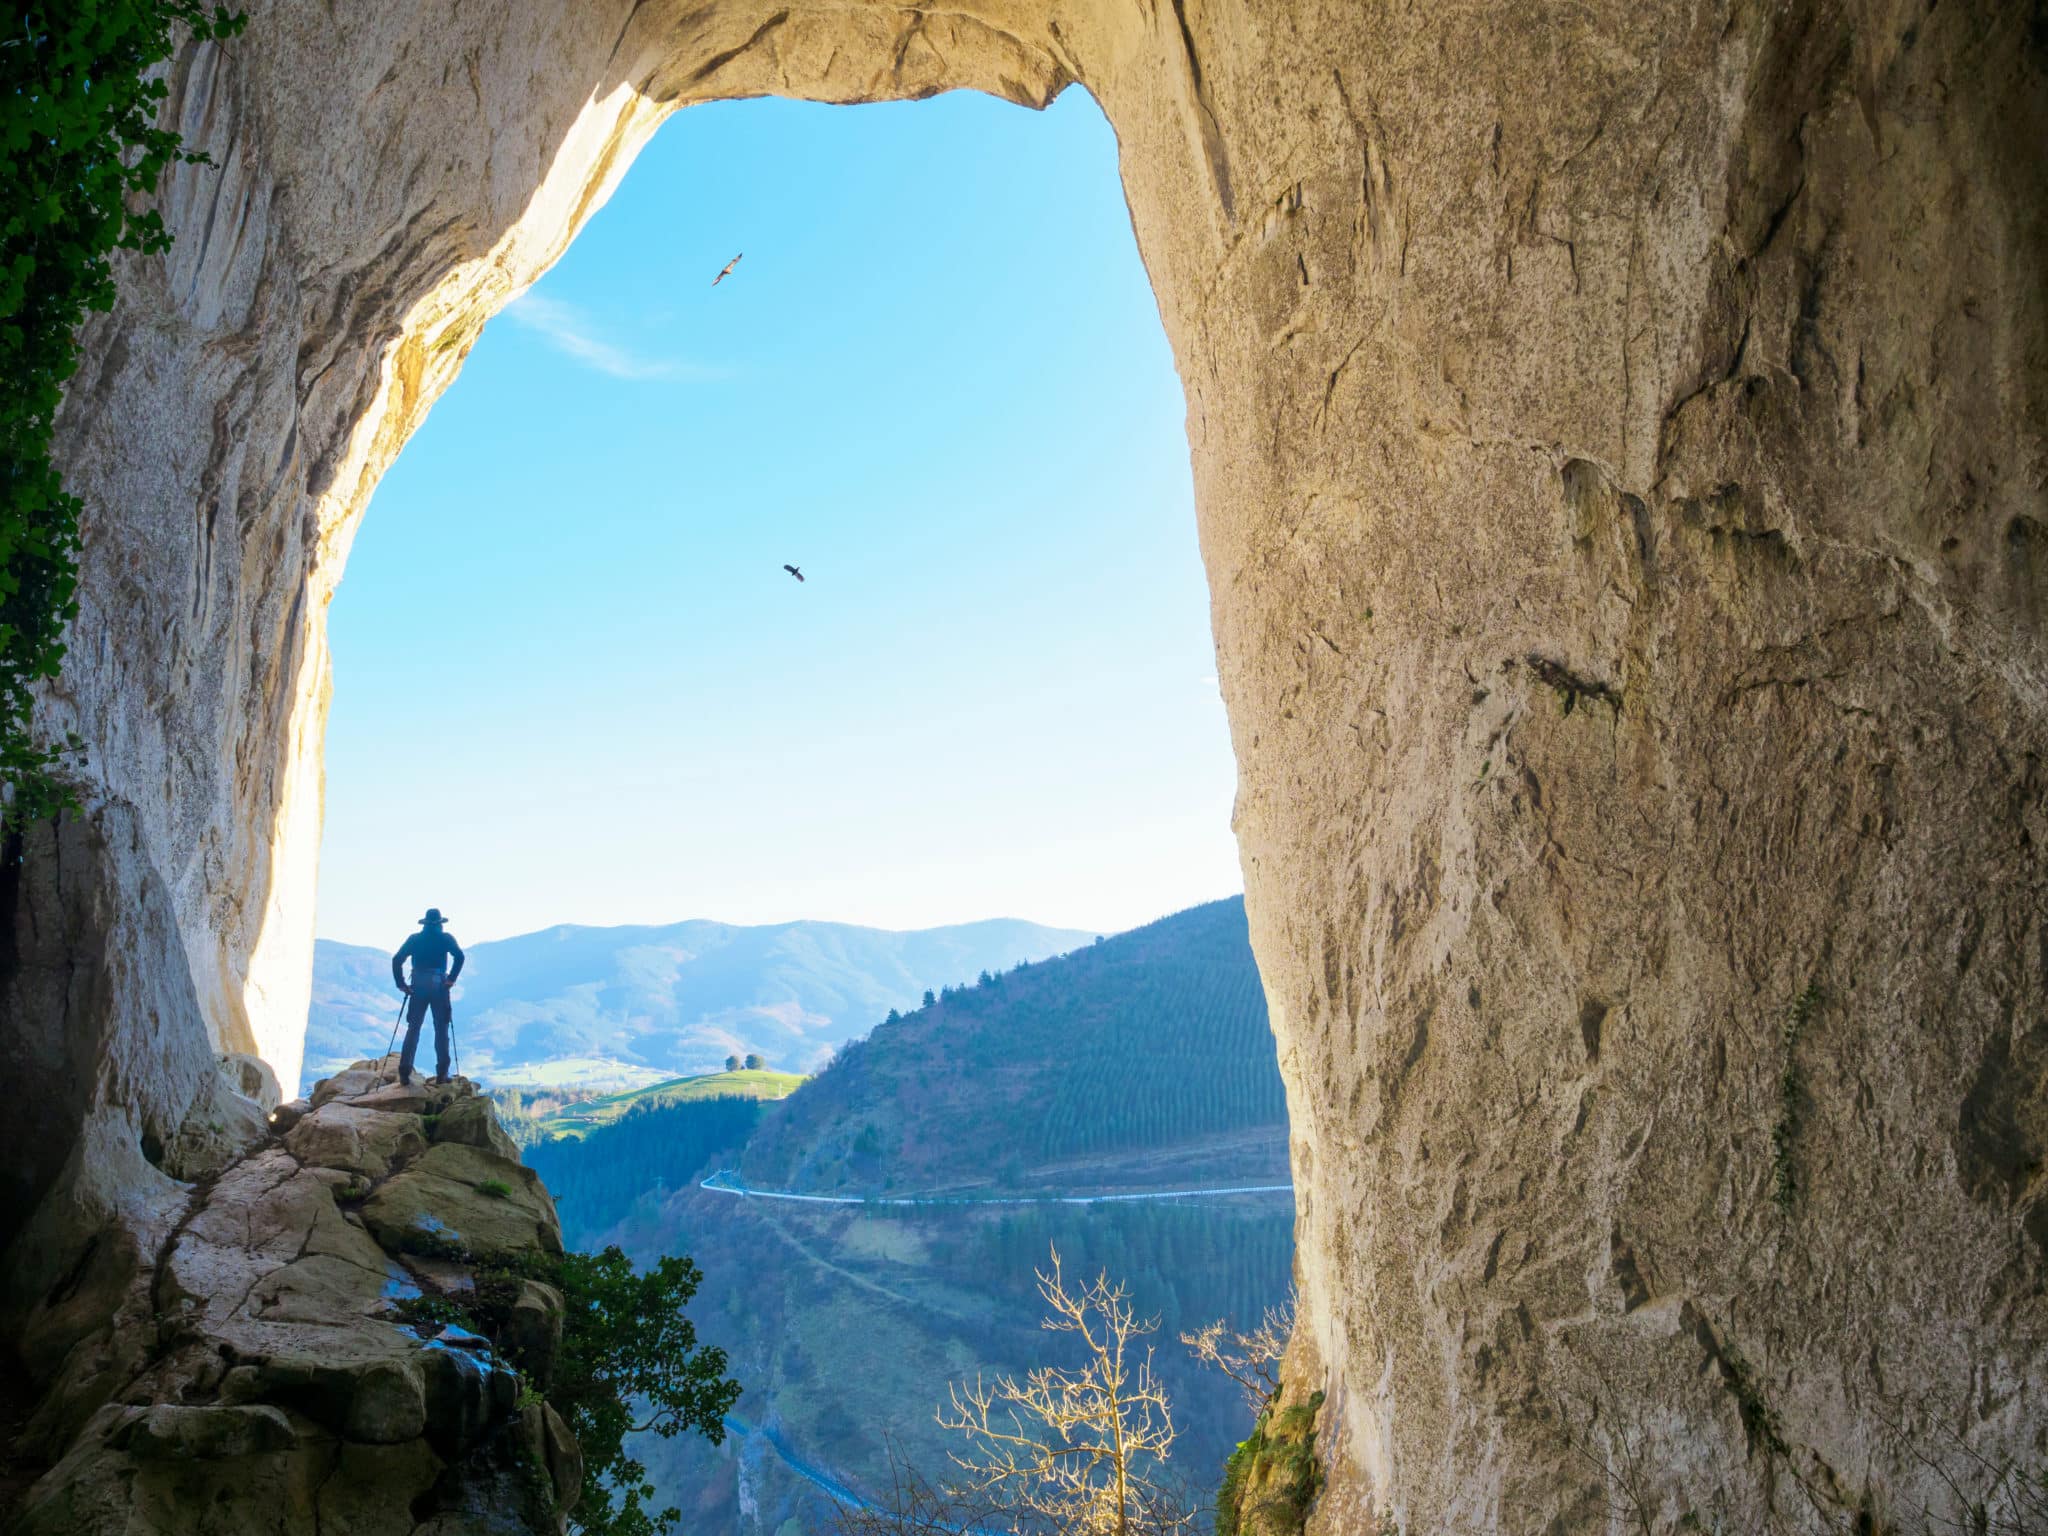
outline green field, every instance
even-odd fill
[[[712,1073],[673,1079],[642,1088],[565,1105],[533,1120],[527,1130],[529,1139],[581,1138],[594,1129],[612,1123],[636,1108],[662,1106],[694,1100],[720,1098],[783,1099],[808,1080],[805,1076],[762,1069]]]

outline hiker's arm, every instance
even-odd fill
[[[394,984],[401,992],[408,991],[403,974],[403,963],[411,947],[410,939],[392,956],[391,963]]]
[[[448,976],[448,984],[452,986],[462,971],[466,958],[460,946],[449,936],[446,941],[452,954],[452,967]]]

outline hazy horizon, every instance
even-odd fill
[[[884,933],[905,934],[994,923],[1015,923],[1048,929],[1107,937],[1129,931],[1194,908],[1243,896],[1242,888],[1197,897],[1112,930],[1011,912],[906,927],[873,923],[839,917],[814,915],[743,922],[701,914],[670,918],[588,922],[566,919],[503,933],[469,933],[450,911],[445,926],[467,945],[501,943],[561,929],[608,931],[627,929],[668,929],[695,923],[753,929],[819,924],[859,928]],[[355,947],[395,950],[410,928],[388,943],[380,938],[350,938],[323,932],[316,935],[317,941]]]

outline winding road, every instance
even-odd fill
[[[739,1183],[735,1171],[723,1168],[700,1181],[700,1189],[746,1198],[856,1206],[1023,1205],[1061,1204],[1082,1205],[1211,1198],[1264,1193],[1292,1193],[1292,1183],[1248,1185],[1101,1195],[869,1197],[808,1195],[785,1191],[754,1189]]]
[[[721,1169],[700,1181],[700,1189],[741,1198],[845,1206],[1043,1205],[1048,1204],[1080,1205],[1211,1198],[1253,1194],[1292,1193],[1292,1183],[1249,1185],[1103,1195],[874,1197],[810,1195],[778,1190],[752,1189],[738,1182],[736,1170]],[[793,1473],[839,1502],[868,1510],[880,1509],[833,1474],[799,1457],[778,1432],[768,1427],[751,1425],[736,1415],[725,1416],[727,1427],[742,1435],[760,1434],[775,1454]],[[849,1274],[848,1278],[873,1288],[872,1283]],[[813,1262],[825,1262],[806,1252]]]

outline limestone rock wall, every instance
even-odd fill
[[[1113,120],[1133,219],[1183,379],[1222,681],[1242,776],[1237,816],[1252,924],[1293,1106],[1303,1311],[1290,1372],[1332,1463],[1319,1529],[1439,1531],[1668,1526],[1910,1529],[1955,1476],[2043,1454],[2048,1027],[2041,867],[2048,530],[2043,279],[2048,46],[2030,9],[1993,0],[1596,0],[1337,9],[1306,0],[979,0],[951,11],[861,3],[437,1],[343,8],[256,3],[244,38],[176,62],[171,110],[218,167],[180,170],[166,193],[171,255],[131,267],[68,398],[64,455],[90,511],[83,617],[48,716],[93,741],[92,826],[61,883],[106,894],[59,952],[103,953],[114,923],[148,915],[189,966],[108,968],[71,1111],[90,1128],[136,1102],[92,1062],[147,1047],[148,989],[176,993],[155,1099],[176,1107],[205,1052],[254,1049],[290,1081],[304,1012],[325,682],[323,609],[373,486],[492,314],[552,262],[669,110],[764,91],[851,102],[973,86],[1031,105],[1079,82]],[[84,1142],[20,1196],[112,1212],[129,1186]],[[36,847],[22,889],[51,890],[62,851]]]

